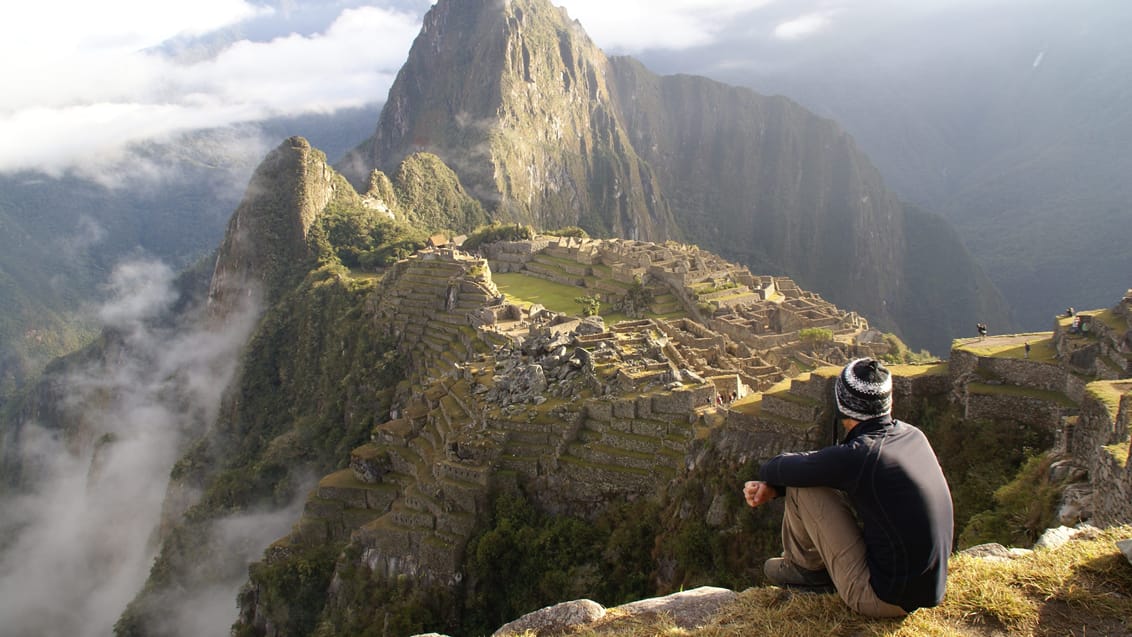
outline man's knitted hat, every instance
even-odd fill
[[[835,400],[839,411],[842,415],[856,420],[863,421],[891,414],[892,404],[892,380],[888,369],[878,361],[868,358],[860,358],[852,361],[844,367],[835,384]]]

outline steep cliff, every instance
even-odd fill
[[[499,220],[523,222],[545,229],[577,224],[596,236],[689,240],[763,272],[788,273],[806,286],[898,333],[915,345],[941,352],[978,321],[1006,328],[1010,313],[998,292],[973,261],[955,234],[931,214],[909,213],[853,141],[835,122],[817,117],[791,101],[690,76],[658,77],[630,58],[607,58],[565,13],[545,0],[442,0],[433,7],[389,95],[375,133],[342,163],[343,172],[356,184],[364,184],[371,168],[392,172],[407,155],[422,149],[439,156]],[[931,250],[912,249],[930,235]]]
[[[364,184],[370,168],[392,173],[406,156],[421,149],[435,154],[454,169],[473,194],[492,209],[499,220],[530,223],[546,229],[580,224],[595,234],[659,240],[681,237],[652,169],[638,157],[612,103],[604,55],[565,11],[542,0],[472,0],[459,2],[440,1],[428,14],[422,29],[390,93],[375,134],[342,163],[343,171],[355,184]]]
[[[335,173],[327,164],[325,155],[300,137],[292,137],[268,154],[253,175],[243,199],[232,216],[218,254],[209,294],[209,308],[212,315],[221,317],[239,309],[245,303],[273,302],[288,284],[308,270],[313,255],[308,245],[308,232],[316,217],[334,197],[345,197],[355,202],[360,201],[357,195],[341,178],[335,184]]]

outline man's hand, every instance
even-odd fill
[[[779,496],[775,488],[766,483],[759,481],[749,481],[745,483],[743,491],[746,502],[752,508],[757,507]]]

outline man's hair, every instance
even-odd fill
[[[892,404],[892,381],[890,372],[882,363],[870,358],[858,358],[848,363],[836,380],[834,395],[838,411],[845,417],[860,421],[864,421],[891,414]]]

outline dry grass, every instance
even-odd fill
[[[1074,540],[1058,550],[1040,550],[1010,561],[994,561],[956,555],[952,560],[946,601],[935,609],[922,609],[901,620],[869,620],[850,611],[835,595],[796,593],[776,587],[750,588],[718,613],[710,625],[694,630],[682,630],[665,617],[624,617],[614,611],[598,624],[568,633],[572,635],[616,635],[628,637],[717,637],[741,635],[787,635],[795,637],[859,636],[863,637],[1008,636],[1039,637],[1072,635],[1078,637],[1132,635],[1132,567],[1116,547],[1115,542],[1132,537],[1132,525],[1097,532],[1090,538]]]
[[[1057,362],[1057,353],[1052,340],[1052,333],[1045,332],[1029,334],[989,336],[986,340],[976,339],[965,339],[952,346],[982,357],[1011,358],[1026,359],[1025,348],[1025,343],[1029,342],[1031,346],[1029,360],[1051,363]]]
[[[949,372],[949,365],[946,361],[941,363],[919,364],[903,364],[889,365],[888,367],[893,376],[904,378],[912,378],[930,376],[946,376]]]

